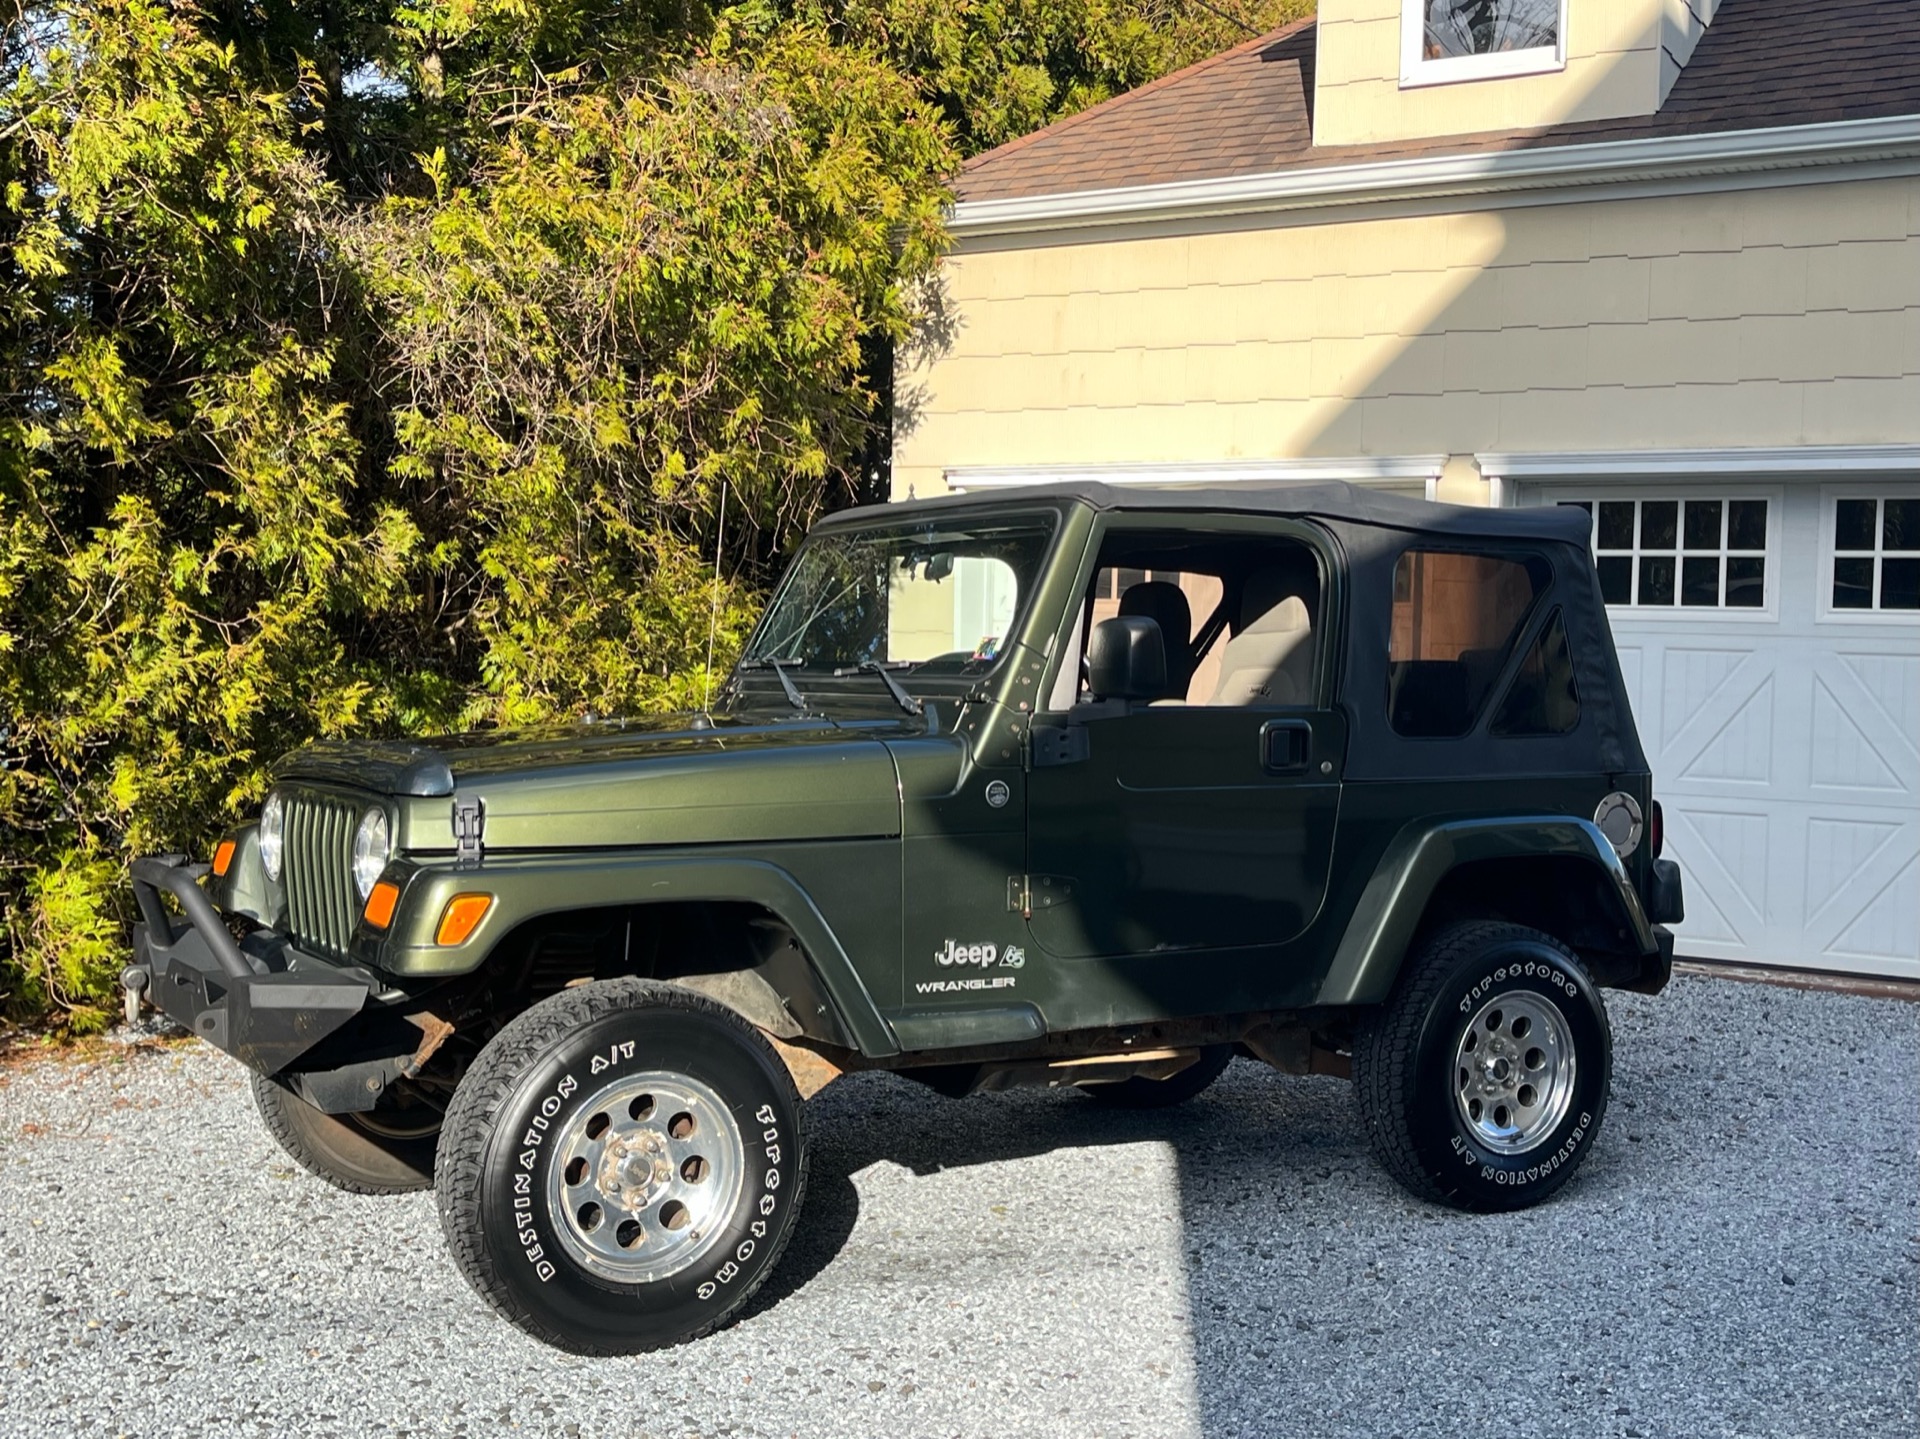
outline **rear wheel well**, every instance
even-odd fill
[[[1624,984],[1636,979],[1643,964],[1611,875],[1591,861],[1568,854],[1487,859],[1464,863],[1449,871],[1434,888],[1407,951],[1410,955],[1440,930],[1470,920],[1498,920],[1519,924],[1556,937],[1579,953],[1598,984]]]

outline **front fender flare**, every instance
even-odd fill
[[[679,902],[752,903],[767,909],[793,931],[848,1037],[864,1055],[877,1058],[899,1053],[899,1044],[839,940],[802,886],[784,869],[760,860],[692,857],[641,859],[628,855],[489,859],[481,867],[393,866],[387,877],[401,880],[402,894],[393,930],[377,962],[391,973],[412,977],[449,977],[474,971],[499,939],[528,919],[573,910]],[[449,898],[469,891],[493,894],[494,903],[479,926],[462,945],[435,945],[433,932]]]
[[[1594,866],[1610,880],[1608,892],[1618,900],[1619,918],[1644,956],[1658,953],[1657,937],[1623,864],[1603,834],[1591,821],[1559,814],[1486,818],[1407,826],[1390,842],[1362,894],[1315,1004],[1341,1006],[1377,1003],[1388,998],[1419,923],[1436,889],[1456,866],[1489,859],[1571,857]]]

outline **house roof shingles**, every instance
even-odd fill
[[[1725,0],[1657,115],[1571,123],[1538,129],[1332,147],[1312,145],[1315,33],[1312,17],[1282,28],[974,158],[955,183],[962,202],[1052,195],[1439,154],[1460,154],[1920,114],[1920,0],[1836,0],[1812,10],[1801,0]]]

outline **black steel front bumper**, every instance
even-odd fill
[[[134,959],[122,981],[133,989],[144,988],[157,1008],[184,1027],[267,1076],[279,1075],[362,1014],[379,985],[370,973],[337,967],[297,949],[282,935],[264,930],[237,941],[198,882],[208,869],[179,854],[135,859],[131,882],[142,919],[134,928]],[[179,903],[185,924],[170,915],[160,897],[164,891]]]

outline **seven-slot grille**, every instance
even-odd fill
[[[285,819],[282,876],[287,899],[289,928],[299,946],[336,958],[344,958],[359,910],[352,880],[353,842],[365,806],[327,794],[309,791],[289,791],[284,793]]]

